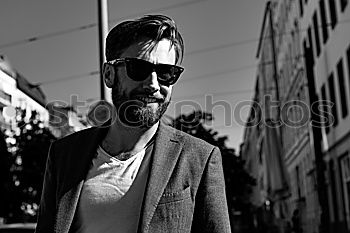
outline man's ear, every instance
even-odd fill
[[[103,73],[104,81],[106,85],[108,88],[112,88],[114,83],[115,73],[114,67],[110,64],[108,63],[104,63],[103,66]]]

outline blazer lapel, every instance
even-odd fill
[[[146,188],[144,201],[142,209],[141,214],[139,229],[142,232],[148,232],[150,223],[159,201],[174,169],[180,153],[182,146],[181,137],[175,133],[176,130],[170,127],[168,127],[160,123],[158,131],[156,136],[154,149],[153,154],[148,181]]]
[[[64,233],[68,233],[73,221],[83,184],[95,152],[100,142],[106,134],[108,130],[108,127],[102,127],[98,128],[94,128],[86,130],[79,135],[75,141],[72,141],[73,149],[68,152],[68,156],[69,160],[64,168],[65,176],[63,183],[63,195],[60,199],[58,207],[57,220],[55,227],[55,232]]]
[[[83,180],[73,187],[66,193],[65,193],[61,199],[58,207],[57,220],[55,227],[55,232],[60,233],[68,233],[72,224],[79,199],[80,193],[84,182]]]

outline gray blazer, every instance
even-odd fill
[[[186,232],[215,232],[220,233],[231,232],[228,214],[221,157],[219,149],[203,141],[161,123],[155,139],[151,163],[151,167],[142,208],[138,231],[143,233]],[[51,145],[48,157],[38,218],[36,233],[48,233],[53,232],[58,233],[79,232],[79,211],[76,211],[81,190],[95,152],[97,147],[108,131],[108,127],[99,127],[81,131],[56,141]]]

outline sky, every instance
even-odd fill
[[[174,18],[185,41],[185,56],[182,65],[186,70],[174,88],[172,102],[166,114],[174,118],[180,113],[191,113],[194,109],[212,113],[215,120],[206,126],[218,131],[219,136],[228,136],[227,146],[238,149],[243,137],[244,124],[249,110],[249,102],[252,98],[256,77],[256,54],[266,0],[183,0],[179,1],[169,0],[132,0],[122,1],[108,0],[108,9],[109,29],[119,22],[148,14],[164,14]],[[0,0],[0,54],[5,55],[15,69],[33,83],[40,83],[48,101],[62,101],[70,105],[74,103],[74,98],[83,103],[76,110],[84,112],[100,98],[99,75],[95,75],[99,68],[97,14],[97,0],[62,0],[58,1],[48,0]]]

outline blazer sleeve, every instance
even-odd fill
[[[54,143],[52,143],[50,147],[46,164],[46,168],[44,178],[44,180],[40,203],[36,229],[35,232],[38,233],[43,233],[54,232],[54,228],[56,211],[56,175],[54,161]]]
[[[224,233],[231,233],[230,225],[227,202],[225,191],[225,184],[220,150],[216,146],[212,151],[206,164],[196,196],[194,214],[191,232]]]

